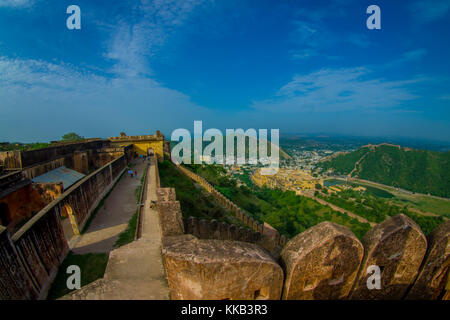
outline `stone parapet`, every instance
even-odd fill
[[[290,240],[283,249],[281,255],[286,274],[285,282],[282,299],[309,300],[317,299],[321,300],[330,299],[334,300],[346,298],[350,292],[363,258],[364,250],[362,244],[348,228],[329,222],[323,222],[299,234]]]
[[[191,299],[196,300],[208,300],[212,299],[229,300],[280,299],[283,283],[283,273],[281,268],[272,257],[257,245],[243,242],[224,240],[200,240],[191,235],[173,237],[163,242],[162,253],[172,299],[181,300]]]
[[[425,236],[417,224],[405,215],[401,214],[392,217],[377,225],[366,233],[362,240],[365,250],[365,255],[353,290],[351,294],[351,299],[368,300],[378,299],[397,300],[402,299],[415,279],[425,254],[427,247],[427,242]],[[369,289],[367,283],[371,273],[368,271],[370,266],[378,266],[381,272],[380,276],[381,284],[381,289]]]

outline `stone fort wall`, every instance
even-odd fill
[[[77,151],[83,150],[100,149],[110,144],[107,140],[95,139],[85,140],[78,142],[59,143],[58,145],[35,150],[23,151],[10,151],[0,152],[0,161],[3,165],[5,169],[22,169],[41,163],[66,157],[68,155],[72,154]]]
[[[450,221],[444,222],[426,238],[417,224],[403,214],[392,217],[370,229],[361,242],[348,228],[329,222],[323,222],[299,234],[287,241],[278,256],[266,248],[262,242],[264,232],[244,230],[212,221],[208,222],[189,220],[183,221],[180,206],[174,189],[158,188],[156,205],[160,219],[162,237],[162,255],[172,299],[416,299],[440,299],[444,296],[445,287],[448,283],[450,264]],[[75,231],[81,229],[100,200],[125,170],[127,159],[122,156],[94,172],[49,204],[12,235],[0,226],[0,299],[43,299],[57,270],[69,250],[61,221],[61,213],[67,210]],[[380,267],[380,289],[368,289],[373,265]]]
[[[112,137],[108,138],[112,146],[118,146],[133,145],[133,151],[140,155],[146,156],[150,147],[154,152],[157,156],[160,161],[164,158],[164,143],[165,145],[164,137],[158,130],[155,135],[151,135],[129,136],[123,135],[119,137]]]
[[[199,239],[206,239],[229,240],[256,243],[261,240],[262,235],[258,232],[253,231],[247,228],[231,225],[225,222],[219,222],[216,220],[212,220],[198,219],[194,217],[190,217],[186,219],[183,219],[185,232],[193,235]]]
[[[261,234],[261,244],[266,249],[273,253],[276,257],[278,255],[282,247],[286,244],[287,240],[286,236],[281,235],[274,229],[270,229],[270,231],[252,217],[242,209],[227,198],[209,183],[207,180],[184,167],[180,165],[176,165],[178,169],[194,181],[199,184],[207,191],[212,194],[221,205],[232,213],[246,226],[255,232]]]
[[[57,269],[69,251],[68,242],[62,226],[61,216],[68,213],[74,234],[79,233],[100,201],[120,177],[127,165],[127,158],[123,154],[122,156],[105,165],[80,181],[70,189],[59,196],[31,218],[28,222],[12,235],[4,227],[0,226],[0,299],[4,300],[15,299],[42,299],[46,297],[49,286],[56,275]]]
[[[159,213],[163,240],[162,253],[172,299],[251,299],[322,300],[351,299],[356,300],[441,299],[448,295],[448,287],[450,264],[450,221],[446,221],[433,231],[427,239],[417,224],[405,215],[393,216],[369,230],[361,241],[347,228],[331,222],[323,222],[297,235],[285,243],[279,255],[273,254],[260,243],[264,231],[259,224],[248,224],[255,227],[251,233],[227,224],[190,218],[181,223],[182,215],[174,190],[169,188],[160,188],[158,192],[157,208]],[[378,266],[380,271],[380,288],[369,289],[368,282],[372,283],[373,266]],[[199,177],[180,167],[182,171],[213,193],[213,188]],[[235,207],[224,201],[231,208]]]

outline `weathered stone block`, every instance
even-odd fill
[[[252,242],[254,243],[258,241],[260,239],[261,235],[259,232],[254,231],[252,237]]]
[[[237,219],[238,218],[241,222],[243,218],[243,214],[242,210],[238,209],[240,210],[237,210],[236,215]]]
[[[184,234],[184,225],[179,201],[162,201],[157,203],[157,207],[159,216],[159,220],[161,228],[161,232],[163,237]]]
[[[407,299],[437,299],[445,287],[448,280],[450,265],[450,220],[447,220],[435,229],[429,236],[427,255],[422,266],[416,281],[407,296]]]
[[[362,244],[348,228],[329,222],[323,222],[297,235],[289,241],[281,252],[282,261],[285,267],[286,276],[283,294],[283,299],[311,300],[316,299],[345,299],[350,292],[363,257],[364,251]]]
[[[274,242],[272,238],[267,237],[266,235],[262,235],[258,240],[256,244],[268,251],[275,260],[279,260],[282,248],[276,243]]]
[[[208,238],[215,239],[221,239],[221,234],[218,221],[214,219],[209,222],[210,234],[212,235]]]
[[[281,267],[264,250],[253,244],[234,241],[208,240],[200,240],[171,237],[170,242],[163,243],[162,251],[165,268],[172,299],[178,299],[183,300],[188,299],[201,300],[218,299],[243,299],[247,300],[258,299],[279,299],[281,294],[283,281],[283,273]]]
[[[208,239],[210,234],[209,223],[207,220],[203,219],[202,218],[199,222],[199,232],[198,237],[201,239]]]
[[[230,239],[231,240],[237,240],[239,237],[239,229],[236,225],[232,224],[229,229]]]
[[[230,238],[230,236],[229,231],[230,227],[226,222],[222,222],[219,224],[220,234],[220,238],[215,238],[218,239],[225,240],[229,240]]]
[[[190,234],[194,234],[192,235],[198,234],[198,221],[194,216],[193,218],[192,216],[185,220],[184,221],[185,229],[185,233]]]
[[[402,299],[408,288],[414,280],[423,259],[427,246],[426,238],[417,224],[406,216],[401,214],[390,218],[379,224],[367,232],[362,241],[365,249],[365,254],[351,297],[353,299],[390,299],[395,300]],[[381,271],[381,289],[373,289],[369,290],[367,284],[368,278],[373,274],[367,272],[368,268],[373,265],[378,266]]]
[[[157,191],[157,201],[176,201],[176,192],[174,188],[158,188]]]
[[[239,227],[238,230],[238,236],[237,241],[241,241],[245,242],[246,240],[246,228],[243,227]]]

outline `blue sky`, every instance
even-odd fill
[[[109,137],[124,131],[129,135],[151,133],[158,129],[168,135],[176,128],[193,129],[193,120],[203,120],[203,128],[279,128],[281,133],[314,133],[423,138],[450,141],[450,0],[372,1],[356,0],[300,1],[170,0],[162,1],[0,0],[0,141],[46,141],[55,139],[72,130],[86,137]],[[81,30],[67,30],[66,25],[66,7],[76,3],[81,9]],[[381,9],[381,30],[367,30],[366,25],[366,7],[376,3]]]

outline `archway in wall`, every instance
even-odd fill
[[[9,208],[7,204],[3,202],[1,203],[0,204],[0,225],[2,225],[6,227],[11,221],[10,213],[9,212]]]
[[[62,205],[61,215],[62,223],[65,235],[67,240],[69,240],[75,235],[79,235],[80,233],[76,219],[73,209],[68,203]]]

